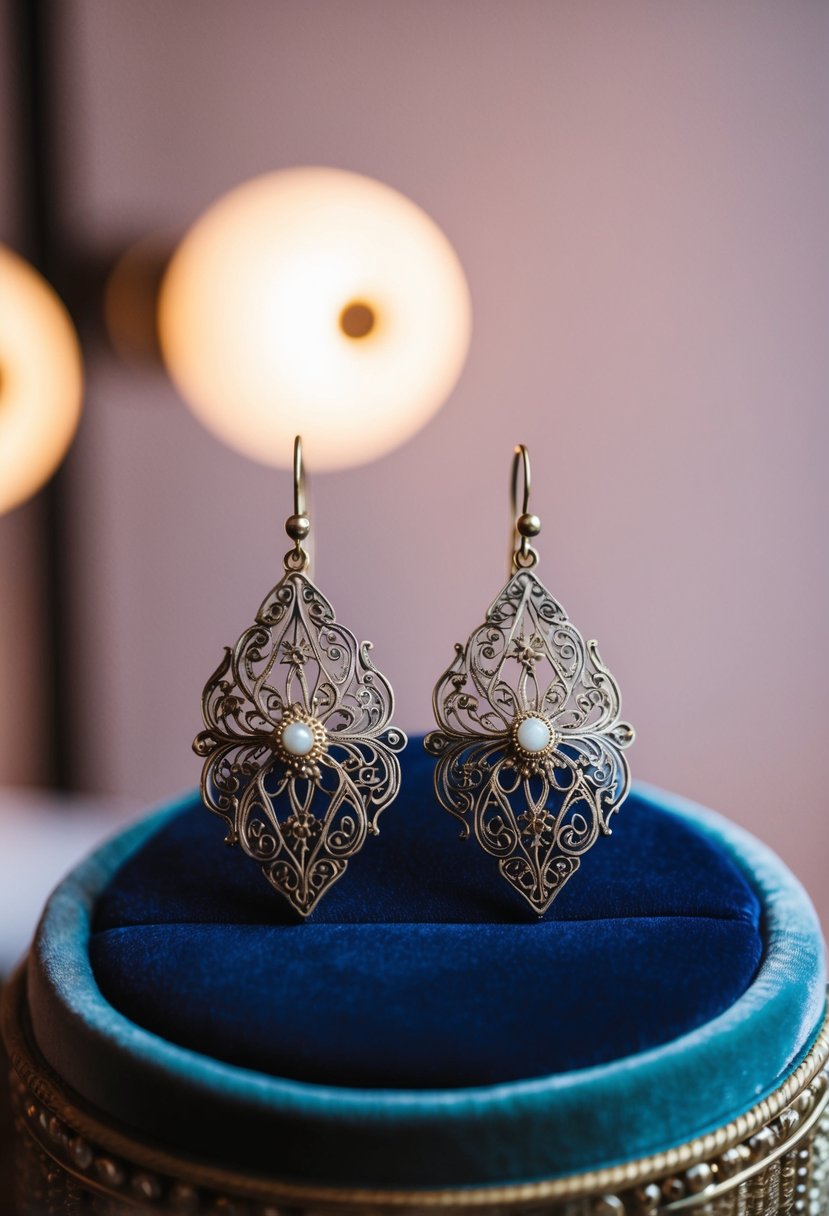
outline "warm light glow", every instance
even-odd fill
[[[268,174],[238,187],[210,208],[187,235],[174,256],[163,285],[160,304],[161,347],[172,378],[199,419],[229,445],[259,461],[284,466],[290,462],[294,435],[301,431],[315,469],[342,467],[374,459],[409,438],[439,409],[455,385],[466,356],[470,331],[470,297],[460,261],[443,233],[419,207],[390,187],[359,175],[326,168],[304,168]]]
[[[64,456],[76,430],[81,407],[83,380],[81,353],[69,315],[52,289],[31,265],[0,244],[0,513],[6,512],[32,496],[52,474]]]

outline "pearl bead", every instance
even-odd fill
[[[537,753],[543,751],[551,742],[551,731],[546,722],[540,718],[531,716],[522,720],[517,731],[517,742],[526,752]]]
[[[293,755],[300,756],[305,756],[311,751],[314,745],[314,735],[312,729],[303,722],[289,722],[281,732],[281,742],[286,751]]]

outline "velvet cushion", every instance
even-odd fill
[[[472,842],[460,842],[456,822],[437,806],[432,791],[432,762],[415,739],[404,754],[402,793],[365,847],[305,925],[268,885],[255,864],[222,844],[224,825],[193,800],[124,864],[99,900],[90,947],[95,976],[107,1001],[133,1021],[169,1040],[224,1061],[283,1077],[332,1085],[413,1089],[489,1085],[585,1068],[655,1047],[711,1020],[737,1000],[755,975],[762,949],[759,899],[731,858],[702,832],[632,794],[615,821],[612,839],[601,839],[541,921],[498,875],[496,863]]]
[[[811,1047],[824,1014],[824,943],[812,908],[800,885],[766,847],[713,812],[640,784],[616,821],[614,839],[601,841],[542,924],[532,919],[473,844],[457,842],[454,821],[433,806],[427,761],[414,743],[407,757],[405,793],[310,924],[294,925],[257,870],[220,844],[221,828],[190,796],[121,833],[76,867],[53,893],[43,914],[26,969],[28,1018],[34,1042],[49,1067],[100,1116],[150,1141],[203,1160],[320,1187],[415,1189],[509,1185],[593,1170],[670,1149],[738,1118],[779,1086]],[[707,1017],[699,985],[718,1009],[741,987],[730,972],[739,964],[750,975],[758,924],[763,953],[749,986],[715,1017],[655,1046],[610,1059],[610,1042],[623,1051],[650,1035],[668,1034],[681,1017]],[[409,1050],[427,1067],[431,1035],[442,1073],[478,1083],[427,1088],[419,1075],[408,1088],[371,1088],[372,1077],[412,1076]],[[269,1068],[285,1062],[296,1076],[328,1076],[328,1082],[297,1079],[231,1063],[194,1046],[196,1036],[230,1054],[262,1051]],[[728,941],[699,961],[702,921],[724,928]],[[652,949],[654,934],[674,921],[679,945]],[[487,1084],[481,1078],[509,1069],[533,1072],[531,1078]],[[537,1075],[556,1050],[567,1070]],[[748,928],[743,950],[734,949],[733,922]],[[424,843],[406,854],[405,839],[422,832]],[[377,949],[388,931],[398,935],[395,948]],[[421,968],[424,941],[431,944],[431,963]],[[576,1068],[603,1052],[608,1062]],[[591,950],[597,936],[605,936],[605,952]],[[558,949],[573,934],[579,950]],[[285,1051],[274,1039],[297,1035]],[[305,1021],[290,1009],[304,999]],[[582,1017],[592,1026],[592,1038],[578,1028]],[[330,1078],[360,1076],[350,1087]],[[293,957],[292,988],[283,982]]]

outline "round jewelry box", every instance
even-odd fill
[[[434,804],[431,761],[414,742],[403,755],[403,793],[343,878],[304,925],[270,890],[256,867],[221,846],[223,827],[192,795],[117,836],[73,871],[50,898],[29,956],[4,995],[4,1034],[12,1063],[23,1212],[121,1211],[282,1214],[455,1210],[605,1216],[694,1211],[718,1216],[826,1212],[829,1197],[824,948],[812,906],[800,886],[770,850],[717,815],[660,792],[636,785],[613,828],[541,921],[493,871],[492,859],[457,839],[457,825]]]

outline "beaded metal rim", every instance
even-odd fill
[[[284,710],[274,737],[274,754],[276,759],[284,768],[286,777],[310,779],[320,777],[319,761],[326,752],[328,741],[325,729],[321,722],[296,702]],[[289,750],[283,742],[285,730],[294,725],[306,726],[313,736],[311,746],[307,753],[299,755]]]
[[[12,1067],[16,1095],[27,1131],[45,1153],[91,1190],[153,1202],[185,1184],[216,1195],[337,1209],[341,1211],[436,1209],[491,1210],[592,1197],[608,1212],[627,1210],[619,1197],[629,1192],[638,1211],[681,1212],[725,1194],[796,1148],[820,1120],[829,1102],[829,1087],[824,1070],[829,1059],[829,1016],[810,1051],[779,1088],[743,1115],[712,1132],[661,1153],[605,1169],[545,1181],[480,1188],[405,1191],[315,1187],[246,1176],[179,1157],[136,1140],[98,1121],[62,1084],[29,1043],[21,1025],[25,999],[25,962],[5,988],[2,1006],[2,1030]]]
[[[510,726],[509,739],[512,753],[507,763],[516,769],[522,777],[531,777],[542,768],[544,762],[554,751],[559,738],[552,724],[546,715],[535,709],[525,709],[518,713]],[[549,731],[549,739],[545,746],[537,751],[530,751],[521,744],[519,736],[522,725],[527,721],[538,721]]]

